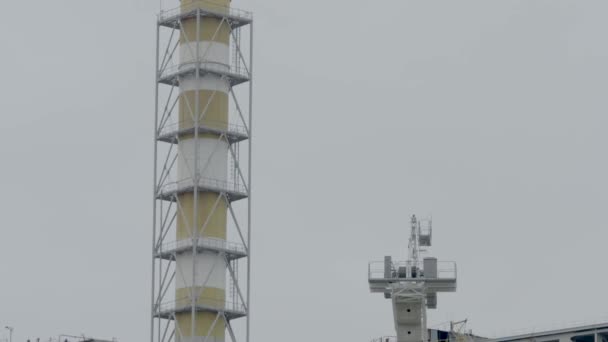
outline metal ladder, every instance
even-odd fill
[[[240,74],[241,67],[240,58],[238,50],[238,46],[240,46],[241,38],[240,28],[233,28],[234,36],[231,42],[232,65],[231,67],[232,71],[238,74]]]

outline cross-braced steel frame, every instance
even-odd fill
[[[244,339],[248,342],[250,333],[251,225],[251,193],[253,74],[253,21],[251,13],[201,2],[192,3],[191,8],[180,8],[160,12],[157,22],[155,101],[153,215],[152,251],[151,342],[174,342],[182,336],[194,337],[197,314],[203,312],[215,314],[215,320],[201,342],[205,342],[216,325],[222,321],[232,342]],[[228,123],[205,120],[205,115],[216,92],[214,91],[207,103],[200,103],[198,89],[193,101],[182,95],[179,88],[181,79],[188,78],[197,80],[209,74],[228,83],[230,103]],[[220,23],[211,40],[216,37],[221,25],[230,27],[230,65],[220,65],[207,59],[207,52],[199,50],[201,23],[209,17]],[[208,160],[199,160],[198,143],[194,147],[195,151],[187,157],[179,144],[185,135],[197,139],[203,135],[217,137],[217,145]],[[225,301],[200,296],[215,267],[225,267],[227,275]],[[212,216],[222,202],[227,207],[228,239],[222,240],[202,236]],[[215,179],[206,176],[206,169],[221,142],[228,146],[228,174],[225,179]],[[221,261],[220,265],[214,264],[198,289],[194,286],[197,275],[196,256],[201,253],[216,253]],[[199,226],[198,200],[200,191],[218,195],[205,221]],[[181,64],[178,54],[180,39],[195,43],[196,51],[190,51],[194,59]],[[192,289],[186,298],[175,298],[175,282],[180,276],[183,282],[191,278]],[[190,334],[184,334],[176,322],[176,314],[189,313],[192,321]],[[189,239],[176,240],[176,223],[178,217],[186,223]],[[192,256],[192,269],[181,269],[176,261],[181,252]],[[179,195],[192,192],[194,198],[192,211],[185,210]],[[187,106],[189,125],[179,123],[178,102]],[[196,21],[196,37],[188,37],[183,24],[185,20]],[[180,161],[187,166],[187,177],[179,176],[177,170]],[[245,322],[235,328],[234,320],[243,317]]]

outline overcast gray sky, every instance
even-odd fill
[[[459,262],[459,292],[440,295],[438,309],[430,312],[430,325],[469,317],[469,327],[482,336],[570,321],[607,318],[605,246],[608,162],[606,158],[608,87],[606,0],[416,1],[237,0],[233,5],[256,12],[255,88],[254,242],[252,341],[365,341],[383,334],[394,334],[390,302],[367,292],[367,261],[388,254],[405,256],[409,214],[434,215],[434,255]],[[119,338],[120,342],[148,340],[155,20],[158,0],[117,1],[38,0],[5,2],[0,13],[1,74],[0,91],[2,164],[0,181],[2,224],[0,242],[0,325],[15,325],[15,341],[67,333]]]

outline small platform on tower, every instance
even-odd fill
[[[368,272],[368,279],[371,293],[389,293],[395,288],[394,284],[407,283],[424,283],[428,292],[452,292],[456,291],[457,283],[457,270],[456,263],[451,261],[443,262],[439,262],[434,258],[424,258],[422,263],[413,264],[411,261],[397,262],[393,262],[391,257],[385,257],[385,261],[375,261],[369,263]]]
[[[229,124],[222,122],[211,122],[207,120],[202,120],[198,125],[198,131],[199,135],[204,134],[212,134],[220,136],[225,136],[230,143],[237,143],[245,140],[249,138],[249,135],[247,127],[243,125]],[[191,121],[184,123],[165,124],[158,133],[158,140],[169,143],[178,144],[181,136],[192,135],[195,133],[195,126]]]
[[[228,200],[232,202],[243,199],[248,197],[247,189],[242,184],[230,182],[222,180],[207,178],[200,178],[197,183],[193,179],[190,178],[166,184],[161,186],[156,198],[168,201],[176,201],[178,196],[185,193],[191,193],[197,188],[199,192],[213,192],[226,194]]]
[[[181,78],[196,76],[198,71],[198,76],[202,77],[206,75],[214,75],[226,79],[232,87],[249,81],[250,79],[247,71],[241,68],[237,68],[233,66],[221,64],[206,60],[197,61],[186,63],[182,63],[164,68],[158,76],[159,83],[175,86],[179,86]]]
[[[245,305],[238,303],[210,298],[200,298],[194,305],[194,310],[197,312],[205,312],[222,313],[226,316],[226,320],[230,320],[246,316],[247,314]],[[188,298],[184,298],[158,305],[153,316],[160,318],[172,320],[174,319],[176,314],[183,313],[190,313],[193,308],[192,300]]]
[[[204,18],[205,17],[209,17],[227,20],[233,28],[251,24],[253,20],[253,14],[250,12],[236,8],[223,6],[218,4],[203,0],[198,0],[178,7],[166,10],[162,10],[158,16],[158,25],[170,28],[178,28],[182,20],[192,18],[196,18],[197,14]]]
[[[179,254],[192,252],[193,248],[195,248],[197,253],[201,253],[206,251],[210,251],[225,254],[228,260],[234,260],[246,257],[248,255],[247,250],[243,244],[228,241],[219,239],[204,237],[200,237],[196,243],[196,247],[194,247],[195,243],[194,239],[185,239],[168,242],[158,247],[155,252],[155,256],[167,260],[172,260]]]

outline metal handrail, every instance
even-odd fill
[[[237,243],[215,238],[204,237],[200,237],[197,243],[198,246],[205,247],[212,249],[217,249],[235,252],[238,253],[246,253],[246,249],[244,245]],[[182,248],[189,248],[193,246],[193,239],[185,239],[183,240],[178,240],[169,242],[161,245],[159,249],[160,253],[174,250]]]
[[[246,309],[245,305],[238,302],[233,302],[225,300],[221,300],[216,298],[204,297],[199,297],[195,305],[198,307],[203,307],[212,309],[217,310],[225,310],[238,312],[245,313]],[[158,312],[174,311],[186,309],[192,307],[192,299],[188,297],[183,297],[172,301],[161,303],[157,307]]]
[[[203,0],[198,0],[192,2],[192,3],[169,9],[160,11],[159,16],[159,22],[177,16],[183,13],[189,12],[200,8],[206,12],[222,16],[226,16],[244,19],[251,21],[253,18],[252,12],[247,11],[231,7],[224,6]]]
[[[397,337],[395,336],[381,336],[383,337],[376,338],[370,341],[371,342],[397,342]]]
[[[247,136],[249,132],[245,126],[236,124],[210,120],[203,119],[199,122],[198,126],[215,130]],[[185,126],[189,129],[195,128],[195,123],[192,121],[182,121],[176,123],[166,124],[160,128],[158,136],[161,136],[171,134],[176,132],[180,130],[180,126]],[[192,127],[188,127],[188,125],[192,125]]]
[[[228,74],[235,75],[242,78],[249,78],[249,76],[240,66],[228,64],[221,64],[216,62],[203,60],[202,61],[198,61],[175,64],[165,67],[162,71],[159,78],[163,79],[167,77],[178,73],[184,70],[192,70],[196,69],[197,65],[201,70],[214,72],[222,74]]]
[[[437,261],[437,277],[432,279],[457,279],[457,266],[455,262],[451,261]],[[384,261],[371,261],[368,266],[368,279],[384,279],[385,277]],[[392,262],[392,268],[397,269],[400,267],[406,267],[409,269],[414,266],[415,266],[419,269],[423,269],[423,262],[419,262],[415,265],[413,263],[405,261],[406,262]],[[425,279],[422,276],[421,279]]]
[[[376,338],[371,340],[370,342],[397,342],[397,337],[395,336],[381,336],[383,337]],[[440,339],[436,341],[439,342],[450,342],[450,339]]]
[[[214,179],[212,178],[200,177],[197,183],[198,186],[209,187],[209,188],[223,190],[227,192],[233,192],[238,193],[247,194],[247,190],[245,186],[239,183],[232,182],[225,180]],[[178,191],[178,190],[182,188],[193,187],[195,183],[193,178],[187,178],[175,182],[171,182],[160,186],[160,194]]]
[[[547,325],[499,331],[492,332],[488,337],[490,337],[492,341],[497,341],[518,338],[532,338],[536,335],[549,331],[560,330],[566,330],[575,328],[579,329],[586,328],[591,328],[597,325],[608,325],[608,316],[588,320],[553,322]]]

